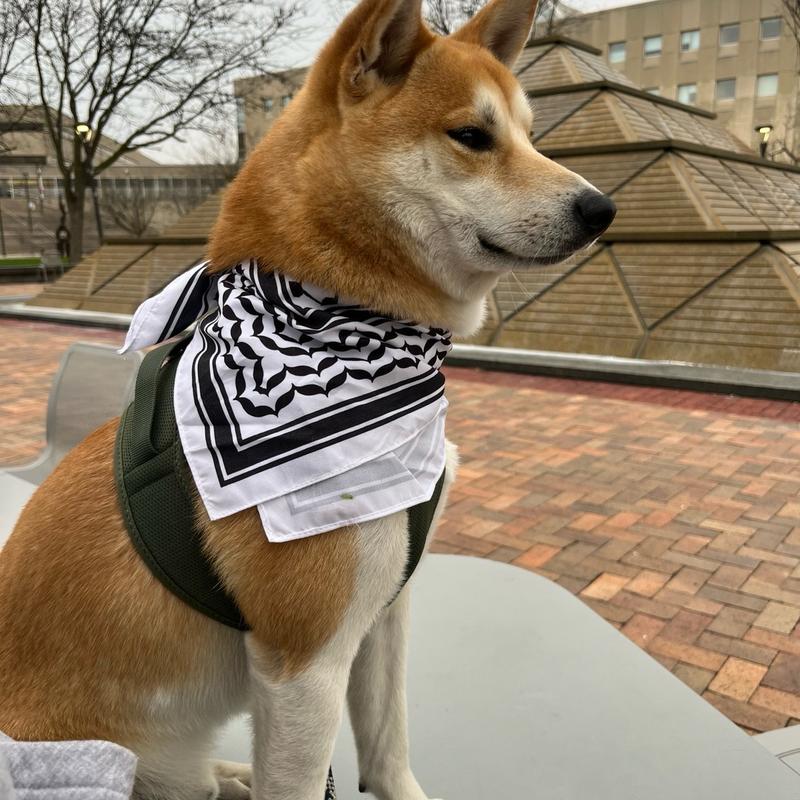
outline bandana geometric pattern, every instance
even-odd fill
[[[444,463],[444,378],[439,369],[451,346],[448,331],[385,317],[274,272],[264,273],[250,260],[218,276],[208,276],[202,263],[180,276],[136,312],[123,350],[136,349],[174,336],[201,318],[178,368],[174,399],[182,445],[200,493],[212,520],[257,505],[270,540],[290,539],[377,517],[430,498]]]

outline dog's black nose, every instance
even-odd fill
[[[574,204],[574,211],[581,223],[594,236],[601,234],[610,226],[614,219],[617,211],[615,203],[607,195],[591,190],[586,190],[577,197]]]

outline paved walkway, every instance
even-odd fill
[[[45,285],[41,282],[29,282],[27,283],[0,283],[0,297],[32,296],[39,293]]]
[[[44,446],[44,426],[48,393],[61,357],[71,343],[81,341],[118,345],[122,343],[124,336],[123,332],[37,322],[21,321],[0,318],[0,465],[29,460]]]
[[[800,720],[800,473],[800,405],[684,392],[454,369],[448,369],[449,435],[461,448],[463,465],[434,548],[511,562],[547,576],[571,590],[747,731],[770,730]],[[120,342],[122,333],[0,320],[0,463],[27,456],[40,447],[47,391],[61,351],[73,340]]]

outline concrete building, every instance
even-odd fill
[[[561,38],[551,37],[531,41],[514,69],[536,108],[532,142],[544,154],[583,175],[615,199],[619,212],[614,224],[595,246],[559,264],[504,276],[495,289],[488,322],[476,340],[502,346],[799,372],[800,356],[800,168],[763,159],[714,120],[713,112],[648,93],[610,67],[598,48]],[[108,243],[29,303],[33,305],[128,312],[201,256],[222,196],[216,194],[159,237],[146,242],[121,240]],[[253,108],[264,87],[255,82],[248,87]]]
[[[241,162],[264,135],[301,87],[309,68],[298,68],[279,73],[269,77],[260,76],[240,79],[234,82],[234,94],[236,98],[237,113],[238,153]]]
[[[569,22],[568,35],[599,48],[610,65],[647,91],[715,112],[719,121],[746,144],[757,150],[760,139],[754,128],[769,125],[775,126],[769,146],[770,156],[790,161],[784,147],[800,158],[799,71],[798,45],[782,15],[782,0],[653,0],[634,5],[610,9],[582,16]]]
[[[800,159],[800,57],[796,41],[782,16],[782,0],[654,0],[569,18],[562,24],[565,35],[598,48],[611,66],[651,93],[716,113],[718,121],[756,152],[762,139],[754,128],[769,125],[774,127],[769,144],[769,157],[790,162]],[[267,78],[260,77],[238,80],[233,90],[237,98],[240,159],[250,152],[301,86],[307,69],[296,69]]]
[[[40,108],[22,110],[13,106],[0,106],[0,255],[36,253],[53,249],[55,232],[61,219],[60,199],[63,195],[63,181],[57,165],[55,150],[45,127],[45,120]],[[132,235],[143,224],[156,230],[168,226],[227,182],[232,175],[232,170],[221,165],[186,164],[161,164],[136,150],[122,156],[97,179],[97,191],[105,235]],[[91,195],[87,193],[84,239],[84,251],[89,252],[98,245]],[[97,160],[103,160],[118,147],[119,143],[105,136],[99,145]],[[71,149],[73,122],[66,119],[64,129]]]

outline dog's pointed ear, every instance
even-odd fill
[[[346,91],[355,98],[366,96],[379,82],[387,85],[401,81],[409,71],[418,53],[433,39],[433,35],[424,25],[422,19],[422,0],[365,0],[351,14],[352,22],[360,23],[355,40],[343,64],[342,79]]]
[[[496,58],[509,67],[513,66],[529,38],[535,18],[539,0],[493,0],[451,37],[455,40],[481,45],[491,51]]]

